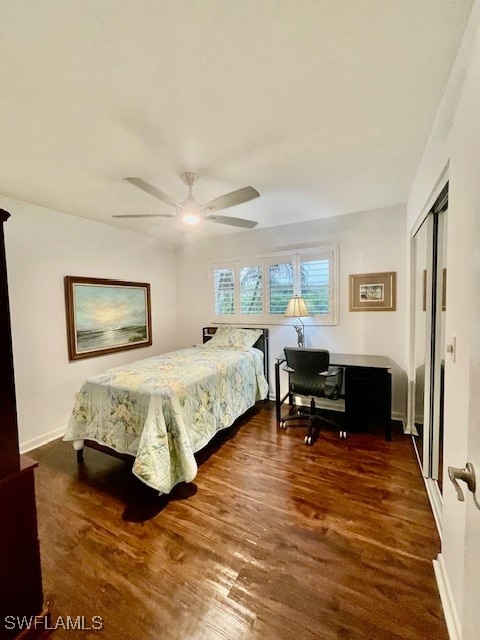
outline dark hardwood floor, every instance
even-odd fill
[[[160,497],[130,475],[129,464],[88,448],[83,465],[77,466],[72,445],[58,440],[27,454],[39,462],[36,481],[45,596],[50,602],[53,619],[83,616],[82,625],[87,628],[95,615],[102,618],[103,630],[57,630],[52,638],[92,638],[146,640],[286,639],[359,640],[449,640],[431,565],[439,550],[439,539],[409,438],[394,431],[393,442],[386,442],[380,434],[357,434],[343,441],[332,431],[323,431],[313,447],[303,445],[304,429],[289,428],[286,432],[276,430],[273,410],[261,403],[230,430],[219,435],[199,456],[200,470],[193,484],[177,486],[169,497]]]

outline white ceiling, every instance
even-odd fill
[[[182,171],[195,171],[201,176],[193,191],[201,203],[250,184],[262,193],[257,200],[226,210],[225,214],[259,221],[259,228],[405,203],[466,25],[473,0],[68,0],[2,0],[0,7],[0,193],[68,213],[177,241],[182,223],[166,219],[116,220],[111,214],[170,213],[173,209],[121,180],[127,176],[141,177],[178,200],[184,199],[188,191],[179,176]],[[209,222],[197,234],[249,233]]]

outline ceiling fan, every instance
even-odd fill
[[[205,204],[198,203],[192,194],[192,187],[198,178],[197,174],[190,172],[181,173],[181,178],[189,188],[188,197],[182,202],[177,202],[169,196],[140,178],[134,177],[128,177],[123,179],[163,202],[170,205],[176,209],[176,213],[168,214],[134,214],[116,215],[112,217],[121,218],[174,217],[180,215],[185,224],[194,225],[203,220],[209,221],[227,225],[245,228],[254,228],[259,222],[234,217],[217,215],[215,212],[250,201],[260,195],[257,190],[249,186],[233,191],[218,197]]]

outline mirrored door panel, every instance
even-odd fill
[[[414,360],[415,364],[414,411],[415,442],[422,467],[424,466],[424,428],[425,420],[428,416],[428,401],[425,407],[425,397],[429,395],[425,388],[428,383],[425,378],[426,372],[426,361],[428,357],[428,345],[427,336],[429,329],[427,325],[427,295],[428,247],[429,229],[431,221],[427,218],[420,228],[414,238],[415,264],[415,293],[414,326]]]
[[[443,482],[443,441],[445,333],[447,301],[446,296],[447,216],[448,191],[445,189],[419,228],[413,239],[415,286],[413,329],[414,335],[414,357],[415,371],[413,409],[413,429],[416,446],[424,476],[438,488],[437,494],[441,494]]]
[[[447,271],[446,267],[447,245],[447,220],[448,212],[441,210],[436,217],[436,229],[435,238],[436,242],[435,253],[436,277],[434,283],[435,290],[434,319],[433,325],[435,332],[433,363],[434,364],[433,397],[432,435],[431,458],[431,477],[437,481],[440,492],[442,492],[443,484],[443,444],[444,422],[444,374],[446,335],[445,336],[447,303],[446,296],[446,285]]]

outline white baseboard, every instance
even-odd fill
[[[31,439],[24,442],[20,443],[20,453],[23,454],[46,444],[64,435],[66,429],[65,427],[61,427],[40,436]]]
[[[461,631],[461,627],[452,593],[450,587],[445,565],[441,552],[437,557],[437,559],[433,561],[433,565],[440,596],[443,608],[445,619],[450,640],[461,640],[462,635]]]
[[[412,435],[412,443],[416,456],[419,467],[421,472],[422,472],[422,463],[420,457],[419,451],[418,450],[417,441],[416,437],[413,437]],[[423,473],[422,476],[423,478]]]
[[[437,529],[441,542],[443,541],[443,499],[437,482],[430,478],[426,478],[423,473],[423,468],[422,463],[417,445],[417,438],[412,435],[412,443],[419,467],[420,472],[422,476],[429,501],[431,510],[434,517]]]
[[[406,417],[405,413],[401,412],[397,412],[393,411],[391,415],[392,419],[393,420],[401,422],[403,431],[406,435],[407,431],[407,424]]]
[[[431,478],[427,478],[423,477],[432,512],[434,517],[441,542],[443,542],[443,499],[437,482]]]

